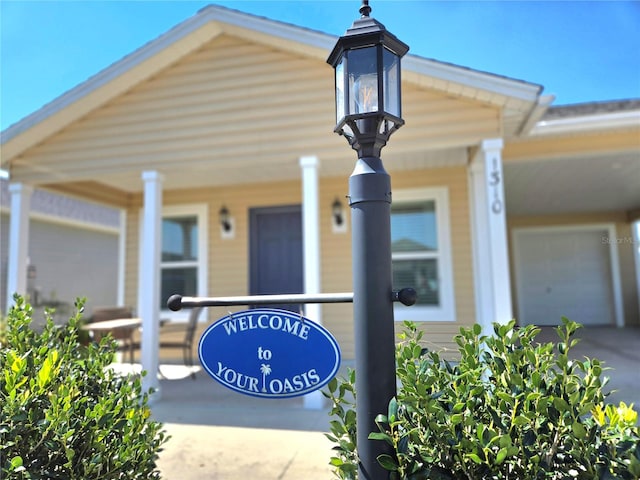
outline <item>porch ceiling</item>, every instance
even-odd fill
[[[541,160],[526,160],[506,163],[504,167],[506,205],[508,215],[532,215],[584,213],[615,211],[629,212],[640,209],[640,152],[626,152]]]

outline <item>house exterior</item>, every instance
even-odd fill
[[[169,294],[220,296],[274,293],[351,292],[351,244],[346,185],[356,157],[342,138],[331,132],[335,123],[333,69],[324,61],[337,39],[329,35],[211,5],[2,132],[2,167],[12,172],[11,234],[25,241],[20,233],[28,223],[28,191],[33,186],[122,209],[126,216],[121,230],[123,303],[135,306],[144,323],[142,362],[152,371],[157,318],[180,317],[163,307]],[[433,346],[448,349],[461,326],[519,319],[521,323],[555,324],[563,314],[588,325],[639,326],[637,222],[640,218],[640,100],[555,107],[539,85],[410,55],[402,63],[403,126],[381,153],[393,187],[392,234],[395,287],[414,286],[420,297],[416,307],[396,306],[395,319],[421,321]],[[314,306],[307,315],[323,323],[338,339],[345,359],[354,358],[351,304]],[[25,290],[23,243],[10,252],[9,288]],[[227,315],[229,308],[209,308],[208,321]]]

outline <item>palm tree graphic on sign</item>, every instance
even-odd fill
[[[269,364],[261,364],[260,370],[262,374],[263,378],[263,383],[262,392],[266,392],[266,376],[270,375],[272,370]]]

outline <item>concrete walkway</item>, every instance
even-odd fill
[[[258,399],[233,392],[220,385],[198,368],[195,381],[189,377],[189,371],[183,366],[165,365],[161,370],[165,378],[161,380],[161,399],[152,406],[153,417],[162,422],[171,438],[160,455],[158,464],[164,480],[239,480],[250,479],[273,480],[311,480],[333,478],[329,463],[332,445],[322,433],[329,431],[329,404],[318,410],[305,409],[301,398],[281,400]],[[573,357],[580,359],[585,356],[601,359],[610,370],[604,373],[612,379],[605,391],[618,390],[607,399],[616,403],[621,400],[640,408],[640,329],[590,328],[579,330],[581,341],[573,350]],[[557,341],[557,337],[551,328],[545,328],[537,339],[541,341]]]
[[[291,480],[332,478],[329,463],[332,445],[322,433],[328,431],[330,417],[328,405],[318,410],[305,409],[302,398],[278,400],[254,398],[233,392],[218,384],[203,371],[197,371],[195,381],[188,377],[183,367],[163,366],[161,372],[170,379],[161,380],[161,400],[152,406],[153,417],[162,421],[171,437],[159,459],[159,465],[163,478],[169,480],[189,480],[274,479]]]

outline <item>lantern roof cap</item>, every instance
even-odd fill
[[[338,63],[344,51],[357,48],[380,44],[385,46],[398,56],[402,57],[408,52],[409,46],[407,45],[386,29],[384,25],[370,16],[371,8],[368,3],[368,0],[363,0],[363,4],[360,8],[361,17],[355,20],[350,28],[338,40],[326,62],[334,66]]]

